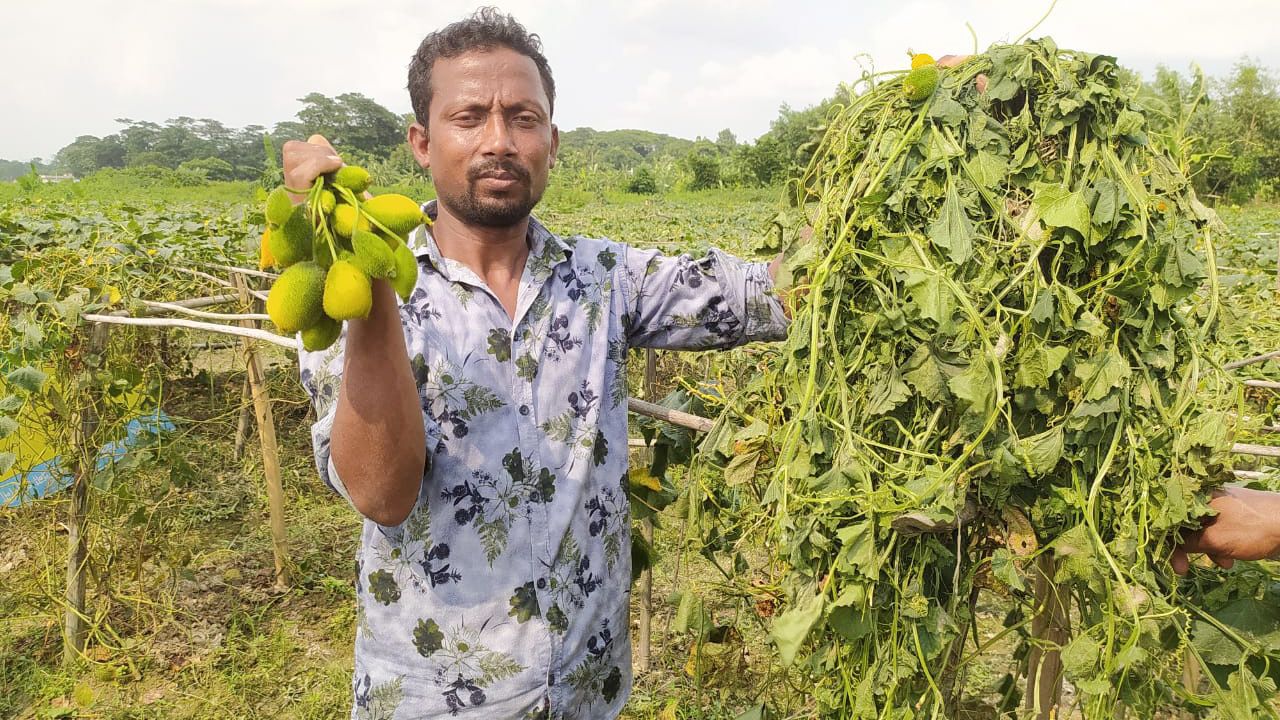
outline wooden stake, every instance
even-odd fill
[[[1069,628],[1066,606],[1053,579],[1057,569],[1056,559],[1047,551],[1036,558],[1035,571],[1034,595],[1036,599],[1036,615],[1032,621],[1032,643],[1028,655],[1027,682],[1023,709],[1032,712],[1037,720],[1052,720],[1059,713],[1063,678],[1060,649],[1067,641]]]
[[[249,377],[247,373],[242,385],[241,402],[241,409],[238,420],[233,455],[233,459],[238,462],[243,458],[244,451],[247,440],[249,423],[254,410],[251,404],[251,391]]]
[[[85,588],[86,584],[87,549],[84,531],[88,501],[88,490],[92,483],[97,460],[97,447],[94,439],[100,420],[97,410],[99,396],[96,385],[90,381],[79,399],[78,422],[73,424],[76,464],[71,492],[71,501],[66,525],[68,533],[68,556],[66,574],[63,663],[72,663],[83,654],[86,642]],[[105,352],[108,340],[108,326],[95,323],[88,331],[89,335],[82,357],[91,368]]]
[[[637,672],[645,672],[649,670],[651,654],[652,590],[652,569],[645,569],[639,577],[640,591],[640,603],[637,621],[638,629]],[[651,402],[656,399],[656,351],[650,347],[645,353],[644,385],[643,390],[645,399]],[[651,518],[647,518],[641,522],[641,536],[651,547],[653,542],[653,523]]]
[[[262,364],[249,339],[245,337],[243,344],[248,380],[256,417],[263,457],[263,465],[269,504],[269,511],[275,568],[275,586],[278,591],[288,588],[287,560],[284,513],[284,500],[273,417]],[[244,303],[250,304],[253,296],[240,275],[234,275],[233,279]],[[256,321],[250,320],[241,320],[242,325],[251,329]]]

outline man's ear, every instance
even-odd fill
[[[549,168],[554,168],[555,166],[559,143],[558,126],[553,123],[552,126],[552,142],[549,163]]]
[[[429,140],[427,129],[422,125],[416,122],[410,125],[407,132],[407,140],[417,162],[423,169],[430,169],[430,163]]]

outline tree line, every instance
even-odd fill
[[[251,180],[274,186],[280,179],[276,161],[281,143],[319,133],[329,138],[348,161],[367,166],[381,184],[394,184],[426,179],[403,139],[412,116],[397,114],[359,93],[344,93],[333,97],[314,92],[298,100],[303,104],[294,119],[267,126],[228,127],[215,119],[179,117],[161,123],[120,118],[121,130],[103,137],[83,135],[59,150],[51,162],[34,162],[36,173],[68,172],[80,178],[106,168],[159,168],[178,184],[228,180]],[[598,131],[585,127],[561,133],[558,181],[598,187],[615,187],[641,193],[737,186],[769,186],[799,174],[816,146],[829,109],[848,100],[851,89],[843,85],[829,97],[800,111],[783,104],[767,132],[753,142],[741,142],[727,128],[714,137],[689,140],[641,130]],[[1218,201],[1280,200],[1280,90],[1271,70],[1246,57],[1220,78],[1205,78],[1194,70],[1185,74],[1162,66],[1143,89],[1145,105],[1169,123],[1180,123],[1187,143],[1188,164],[1199,194]],[[11,180],[31,172],[32,163],[0,160],[0,180]]]

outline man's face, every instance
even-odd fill
[[[436,60],[432,70],[433,95],[429,108],[429,128],[411,127],[409,139],[420,165],[430,169],[440,203],[468,225],[497,228],[510,227],[523,221],[542,197],[558,144],[558,131],[551,122],[549,102],[533,59],[504,47]]]

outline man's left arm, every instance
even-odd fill
[[[778,262],[749,262],[714,248],[699,258],[692,255],[664,256],[654,250],[643,250],[622,246],[622,261],[618,277],[623,297],[628,342],[632,347],[695,350],[732,347],[753,341],[777,341],[785,338],[788,319],[781,300],[774,290]]]

